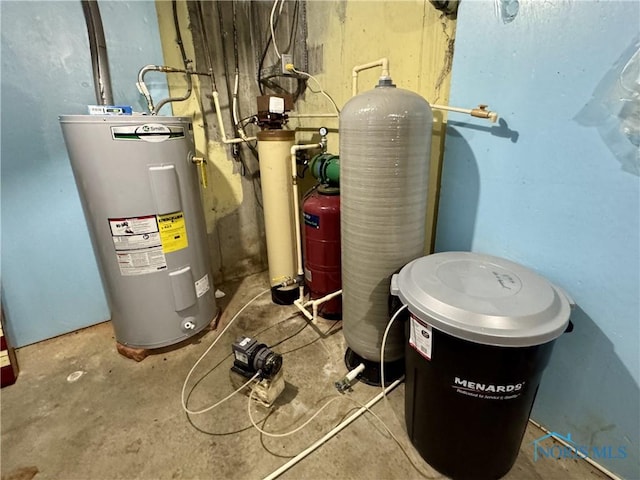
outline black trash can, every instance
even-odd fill
[[[408,307],[406,357],[405,416],[408,433],[415,448],[432,467],[454,479],[497,479],[506,474],[515,462],[543,372],[549,360],[555,339],[567,330],[572,302],[564,292],[533,272],[517,264],[500,258],[466,252],[445,252],[420,258],[408,264],[392,278],[391,291]]]

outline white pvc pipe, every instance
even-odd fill
[[[319,305],[333,298],[342,294],[342,289],[341,289],[320,298],[311,301],[308,303]]]
[[[319,305],[337,296],[342,294],[342,290],[341,289],[326,295],[323,297],[316,299],[311,299],[301,305],[306,308],[306,307],[313,306],[314,302],[318,305]]]
[[[272,480],[278,477],[305,458],[318,448],[336,435],[358,418],[383,398],[383,394],[389,393],[399,385],[404,379],[400,378],[389,385],[385,390],[374,397],[363,407],[358,410],[343,422],[337,426],[309,447],[290,460],[272,473],[264,478],[264,480]]]
[[[236,70],[234,85],[232,111],[234,126],[238,127],[237,126],[239,122],[239,118],[237,104],[239,85],[239,74]]]
[[[382,68],[381,77],[389,77],[389,62],[387,58],[383,58],[376,61],[352,67],[352,96],[357,95],[358,89],[358,75],[360,71],[380,66]],[[490,120],[490,122],[495,123],[498,118],[498,113],[486,110],[486,106],[480,106],[475,109],[469,109],[433,104],[435,105],[430,105],[432,109],[437,109],[467,114],[479,118],[486,118]]]
[[[318,306],[342,294],[342,289],[341,289],[337,291],[329,294],[319,299],[314,300],[310,302],[312,306],[313,316],[313,318],[314,322],[317,318],[318,312]]]
[[[349,374],[346,375],[346,379],[348,382],[352,382],[361,372],[365,370],[366,366],[362,363],[360,363],[357,367],[347,373]]]
[[[361,65],[354,66],[352,70],[352,96],[357,95],[358,85],[358,74],[360,71],[372,68],[379,66],[383,68],[382,69],[381,76],[385,77],[389,77],[389,62],[387,58],[381,58],[379,60]]]
[[[318,299],[308,301],[303,303],[301,298],[294,301],[295,306],[310,320],[315,321],[318,315],[318,306],[342,294],[342,289],[341,289]],[[307,307],[312,306],[312,314],[308,312]]]
[[[297,257],[297,276],[304,276],[302,257],[301,234],[301,230],[299,208],[298,190],[297,181],[296,153],[301,150],[320,149],[325,146],[321,143],[314,144],[294,145],[290,148],[291,157],[291,170],[293,189],[293,194],[294,208],[293,208],[295,228],[295,245]],[[304,295],[304,288],[301,284],[299,288],[299,302],[302,302]]]
[[[429,106],[433,109],[443,110],[448,111],[467,114],[479,118],[485,118],[489,119],[492,123],[496,122],[498,118],[498,113],[496,112],[489,111],[479,107],[475,109],[471,109],[456,107],[441,105],[433,104]]]
[[[241,142],[256,140],[256,137],[236,138],[228,139],[226,135],[220,107],[219,99],[219,95],[217,91],[213,91],[212,95],[216,112],[217,119],[218,125],[220,130],[221,140],[224,144],[232,144],[243,143]]]
[[[312,314],[308,312],[306,308],[306,304],[302,304],[301,300],[299,299],[298,299],[294,301],[294,305],[304,314],[306,318],[312,321],[314,320],[314,318]]]
[[[288,115],[289,118],[339,118],[339,114],[335,113],[296,113],[298,114],[292,113],[294,114],[290,113]]]

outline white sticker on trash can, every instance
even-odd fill
[[[432,327],[419,321],[412,313],[410,316],[410,334],[409,343],[417,352],[428,360],[431,360],[432,352]]]

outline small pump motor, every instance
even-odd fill
[[[272,351],[264,344],[260,343],[256,340],[245,336],[241,336],[232,344],[232,351],[234,355],[234,363],[231,370],[240,374],[247,378],[253,377],[256,373],[260,372],[260,379],[271,379],[280,371],[282,364],[282,356]]]

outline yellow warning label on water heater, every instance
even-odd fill
[[[188,247],[188,242],[186,230],[186,226],[183,212],[176,212],[171,214],[159,215],[157,217],[158,224],[162,247],[163,252],[166,254],[180,250]]]

